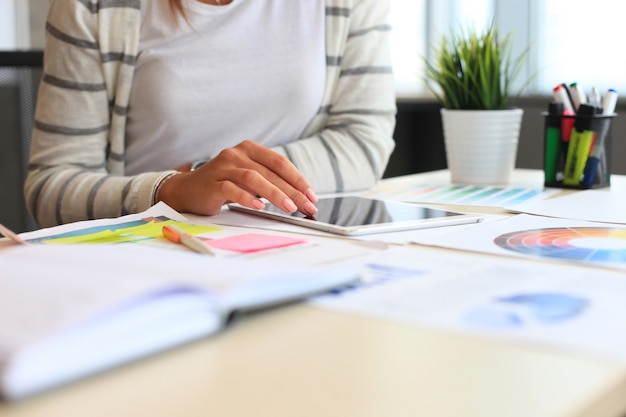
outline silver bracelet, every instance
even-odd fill
[[[197,160],[192,163],[190,171],[192,171],[192,172],[198,169],[209,161],[205,160]]]
[[[167,180],[176,175],[180,174],[181,172],[176,171],[176,172],[169,173],[169,174],[161,178],[155,187],[152,199],[152,205],[156,204],[159,200],[158,199],[158,195],[161,189]]]

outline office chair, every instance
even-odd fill
[[[36,223],[28,213],[26,209],[23,193],[23,188],[29,155],[34,116],[34,111],[39,81],[42,75],[43,51],[0,51],[0,222],[16,232],[23,232],[37,229]]]

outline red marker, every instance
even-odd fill
[[[561,133],[563,141],[568,142],[570,138],[575,119],[574,120],[575,111],[567,93],[564,86],[560,84],[553,89],[553,96],[555,101],[563,104],[563,110],[562,115],[567,117],[562,117],[562,124]]]

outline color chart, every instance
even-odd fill
[[[401,182],[389,182],[378,186],[373,190],[362,195],[373,198],[396,200],[415,203],[426,203],[477,206],[495,207],[514,206],[519,204],[543,200],[555,192],[554,190],[548,190],[519,187],[480,186],[468,185],[450,185],[420,184]]]
[[[501,248],[524,254],[567,260],[574,260],[592,262],[605,262],[626,263],[626,229],[607,227],[573,227],[571,228],[545,228],[507,233],[499,236],[494,240],[495,244]]]

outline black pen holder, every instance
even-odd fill
[[[549,187],[580,189],[586,189],[606,187],[610,186],[612,129],[612,124],[615,114],[607,115],[600,114],[586,115],[554,115],[544,111],[543,115],[545,123],[544,132],[544,186]]]

